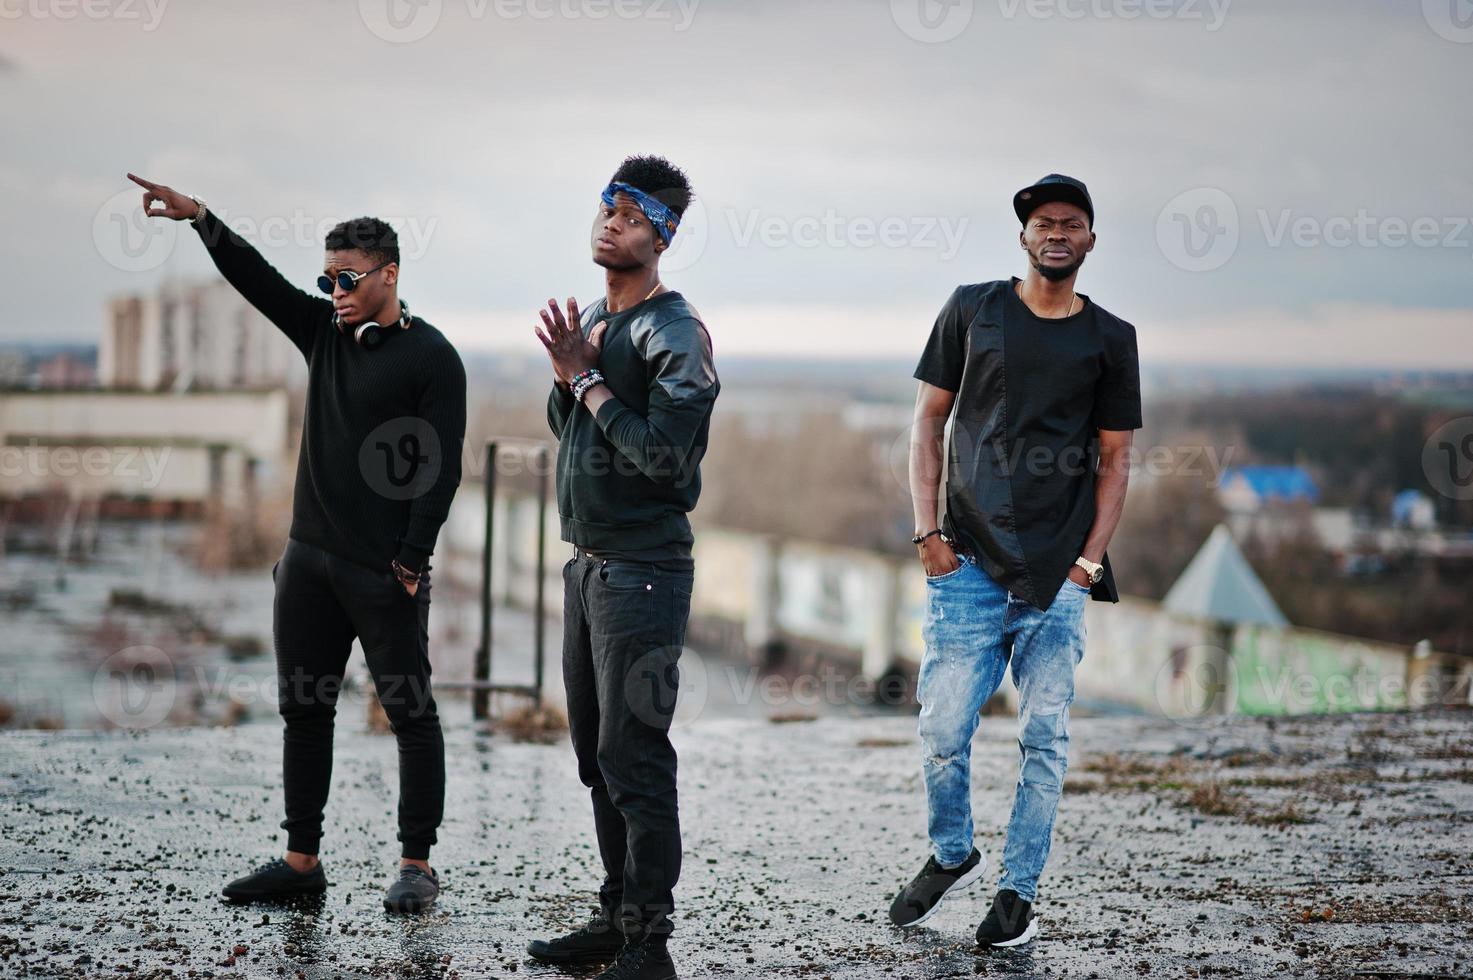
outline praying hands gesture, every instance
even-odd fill
[[[570,385],[574,377],[580,373],[597,367],[607,323],[603,322],[597,325],[586,340],[582,334],[580,313],[575,298],[568,297],[565,314],[554,299],[549,299],[547,310],[539,311],[542,322],[542,328],[533,327],[537,336],[547,350],[558,382],[565,386]]]

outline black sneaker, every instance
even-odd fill
[[[226,899],[238,903],[285,898],[304,895],[315,895],[323,893],[329,884],[320,861],[308,872],[298,872],[282,859],[276,859],[262,865],[249,875],[236,879],[224,887],[222,894]]]
[[[980,878],[987,870],[986,858],[975,847],[968,858],[958,868],[943,869],[932,854],[919,874],[897,895],[889,911],[890,920],[895,926],[910,927],[920,925],[936,912],[945,896],[954,890],[965,888]]]
[[[1032,903],[1022,899],[1012,889],[1003,889],[994,898],[991,910],[978,928],[976,936],[978,945],[984,947],[1010,947],[1023,945],[1035,937],[1038,930],[1038,919],[1032,912]]]
[[[422,911],[434,904],[439,892],[438,876],[432,871],[427,872],[415,865],[402,865],[397,879],[387,890],[384,900],[384,906],[387,911],[398,913],[412,913]]]
[[[641,942],[628,942],[621,948],[615,961],[608,969],[596,975],[595,980],[677,980],[677,973],[663,941],[648,940]]]
[[[614,958],[624,945],[624,937],[621,931],[612,924],[606,914],[600,911],[586,924],[571,934],[548,940],[534,940],[527,945],[526,950],[531,957],[541,962],[560,964],[604,964]]]

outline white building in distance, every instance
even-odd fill
[[[98,353],[98,384],[103,388],[151,391],[226,390],[299,387],[306,382],[305,363],[290,341],[222,279],[166,282],[153,294],[117,296],[110,300]]]

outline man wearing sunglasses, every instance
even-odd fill
[[[428,649],[429,559],[460,479],[466,412],[466,377],[457,351],[436,328],[410,313],[398,297],[399,255],[396,232],[378,219],[360,218],[339,224],[326,235],[325,268],[317,284],[330,300],[296,289],[201,201],[129,174],[144,190],[144,211],[152,216],[192,222],[223,277],[292,341],[309,363],[309,379],[289,538],[272,574],[276,589],[273,624],[281,713],[285,723],[283,758],[286,854],[225,886],[224,896],[236,902],[320,893],[329,885],[318,855],[330,779],[335,706],[353,641],[359,640],[379,698],[397,740],[400,776],[398,813],[399,873],[383,900],[390,912],[418,911],[433,903],[440,887],[428,859],[443,812],[445,750],[430,683]]]

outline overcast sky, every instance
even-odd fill
[[[687,169],[701,202],[684,223],[664,276],[706,315],[720,353],[915,355],[954,285],[1025,273],[1010,196],[1048,171],[1086,179],[1096,200],[1098,244],[1080,276],[1080,290],[1137,325],[1143,361],[1233,364],[1473,367],[1473,2],[1456,0],[862,0],[822,3],[737,0],[0,0],[0,212],[6,217],[0,280],[10,301],[0,338],[97,339],[107,297],[211,269],[187,225],[148,238],[139,229],[129,169],[204,198],[305,288],[321,268],[321,231],[340,218],[371,212],[396,223],[405,253],[401,295],[463,347],[532,350],[535,309],[549,295],[597,298],[603,285],[586,245],[597,194],[624,154],[658,151]]]

